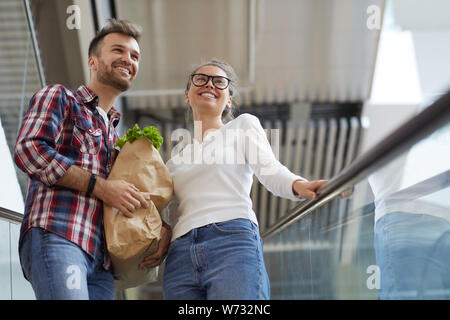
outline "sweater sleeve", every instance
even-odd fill
[[[271,192],[275,195],[295,201],[301,200],[297,196],[293,194],[292,186],[295,180],[306,180],[306,179],[293,173],[286,167],[278,161],[273,152],[264,130],[261,125],[259,119],[252,115],[248,114],[242,114],[240,119],[243,123],[241,128],[244,128],[241,142],[244,149],[245,159],[252,169],[259,181]]]

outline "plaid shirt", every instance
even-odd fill
[[[72,164],[104,178],[108,176],[117,154],[113,146],[118,137],[115,128],[120,118],[120,113],[112,107],[108,114],[110,121],[109,128],[106,127],[104,121],[97,110],[98,98],[92,90],[81,85],[76,92],[61,85],[50,85],[36,92],[30,102],[28,111],[21,126],[15,148],[14,159],[18,167],[30,176],[30,180],[26,200],[24,217],[21,228],[19,244],[21,243],[24,235],[32,227],[38,227],[61,236],[78,245],[87,253],[93,257],[103,254],[107,256],[104,246],[103,217],[103,202],[97,198],[77,191],[54,185],[65,173]]]

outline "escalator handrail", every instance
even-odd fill
[[[347,167],[342,170],[339,174],[331,179],[319,190],[317,199],[304,201],[290,211],[285,217],[281,218],[278,222],[262,232],[262,238],[266,238],[271,235],[282,230],[287,226],[307,215],[344,191],[353,187],[353,185],[360,181],[367,176],[390,161],[416,143],[446,124],[450,121],[450,90],[428,107],[402,125],[369,150],[358,157]]]
[[[6,221],[17,224],[21,224],[23,218],[23,214],[22,214],[18,212],[1,207],[0,208],[0,219],[6,220]]]

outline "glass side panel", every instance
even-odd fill
[[[26,192],[29,178],[13,164],[13,152],[19,128],[23,117],[27,110],[29,101],[33,94],[41,87],[36,64],[36,59],[27,22],[24,1],[16,0],[10,0],[0,2],[0,151],[0,165],[2,169],[2,179],[0,183],[0,207],[21,213],[24,209],[24,196]],[[34,295],[30,284],[23,277],[19,261],[17,245],[20,225],[13,224],[0,219],[0,299],[34,299]]]
[[[272,299],[450,299],[450,123],[414,146],[354,186],[352,194],[345,198],[337,198],[276,234],[264,239],[264,251],[266,264],[271,282]]]
[[[0,182],[2,193],[0,197],[0,206],[7,209],[23,213],[23,209],[18,209],[8,198],[15,198],[20,197],[22,202],[26,193],[29,177],[16,167],[10,169],[9,163],[12,158],[18,131],[24,116],[28,108],[29,101],[34,93],[41,88],[33,45],[30,34],[24,5],[24,1],[17,0],[1,1],[0,7],[0,119],[2,132],[1,150],[0,164],[10,172],[6,172],[8,179]],[[9,181],[15,185],[8,185]]]
[[[30,283],[25,278],[23,274],[19,259],[18,245],[19,241],[20,229],[20,225],[10,223],[10,230],[11,252],[11,274],[12,300],[34,300],[35,296]]]
[[[9,222],[4,221],[0,219],[0,280],[0,300],[7,300],[11,299],[11,274],[10,255]]]

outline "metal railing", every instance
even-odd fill
[[[29,28],[30,35],[33,47],[35,59],[36,59],[36,64],[41,87],[43,87],[46,85],[46,81],[45,77],[44,70],[41,58],[40,53],[36,32],[31,10],[29,0],[23,0],[25,12],[27,20],[27,24]]]
[[[369,174],[386,164],[410,147],[425,137],[429,135],[444,125],[450,122],[450,90],[431,105],[420,113],[406,122],[372,148],[360,156],[347,167],[342,170],[338,175],[331,179],[319,190],[317,199],[305,201],[293,209],[288,214],[262,233],[262,237],[265,238],[283,229],[294,222],[302,218],[323,205],[346,190],[351,188]]]
[[[14,211],[1,207],[0,208],[0,219],[6,220],[6,221],[17,224],[21,224],[23,218],[23,214],[22,214],[18,212]]]

